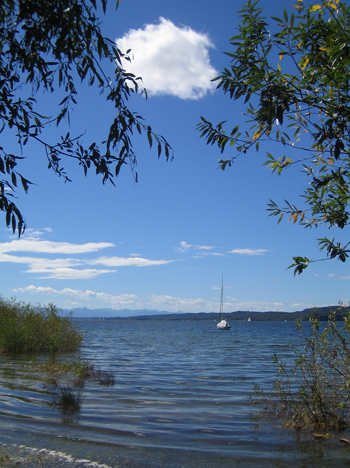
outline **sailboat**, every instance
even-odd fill
[[[223,314],[223,277],[222,279],[221,297],[220,306],[220,320],[218,324],[217,323],[217,328],[221,330],[228,330],[230,329],[230,325],[229,324],[226,320],[222,318]]]

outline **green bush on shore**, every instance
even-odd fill
[[[77,326],[73,324],[69,316],[62,315],[60,311],[54,304],[50,303],[46,306],[19,303],[14,300],[11,301],[0,298],[0,352],[7,353],[40,352],[47,352],[53,360],[59,352],[78,349],[81,343],[83,338]]]

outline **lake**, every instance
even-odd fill
[[[88,381],[82,391],[83,401],[81,411],[74,415],[64,415],[58,408],[52,407],[54,389],[44,374],[40,375],[28,366],[28,356],[16,358],[0,358],[0,443],[27,453],[42,453],[53,458],[51,466],[129,467],[209,468],[236,467],[333,467],[350,466],[350,445],[339,442],[341,437],[350,437],[348,433],[337,434],[328,440],[314,439],[312,435],[283,428],[278,420],[264,422],[259,415],[264,411],[260,405],[252,405],[249,399],[253,394],[254,383],[270,391],[277,371],[271,357],[276,353],[283,362],[293,358],[295,348],[300,346],[300,335],[292,322],[232,322],[230,331],[218,331],[214,321],[189,321],[133,320],[121,319],[117,320],[82,320],[77,322],[84,334],[84,340],[79,356],[94,363],[97,368],[113,373],[115,380],[114,386],[107,387]]]

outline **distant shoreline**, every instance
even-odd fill
[[[108,315],[105,309],[84,309],[86,316],[82,315],[84,313],[80,308],[79,315],[75,315],[73,309],[73,319],[77,320],[92,319],[115,320],[143,320],[152,321],[156,320],[167,321],[189,321],[218,320],[218,313],[210,312],[212,313],[166,313],[150,311],[145,315],[145,311],[129,311],[133,315],[128,316],[126,310],[122,310],[122,315],[118,315],[119,310],[108,309]],[[294,312],[284,312],[278,311],[262,312],[244,311],[228,312],[224,313],[225,319],[232,322],[237,321],[249,321],[253,322],[258,321],[287,321],[308,320],[310,316],[317,316],[322,321],[327,321],[330,311],[336,311],[337,319],[341,320],[350,312],[350,306],[344,307],[332,306],[316,308],[310,308]]]

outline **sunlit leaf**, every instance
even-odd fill
[[[309,62],[309,57],[307,57],[303,63],[301,67],[301,70],[304,70],[307,66]]]
[[[262,132],[260,131],[262,130],[257,130],[254,134],[253,136],[253,140],[258,139]]]

